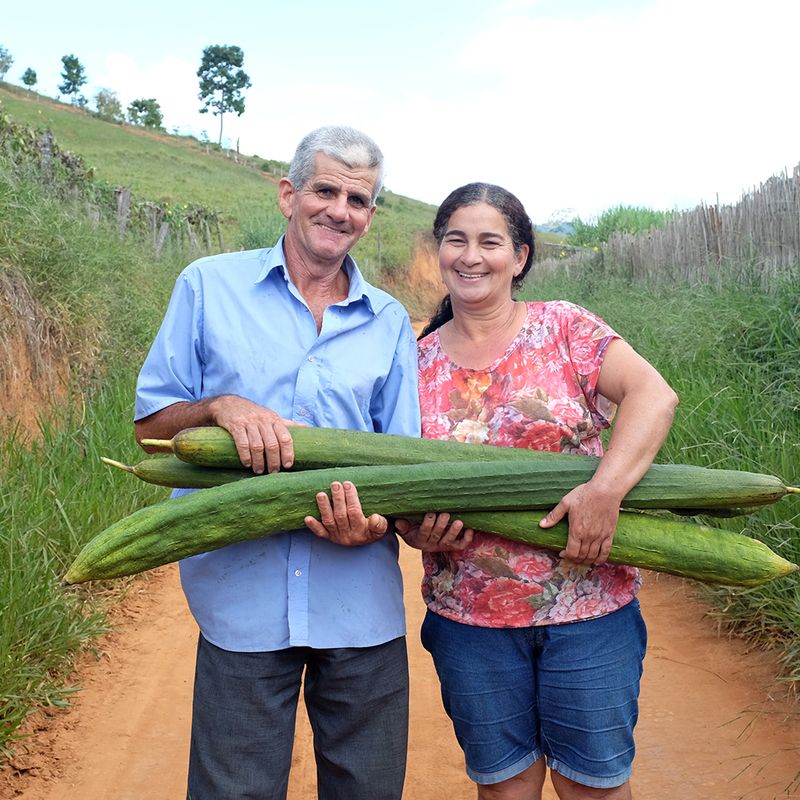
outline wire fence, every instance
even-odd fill
[[[3,112],[0,105],[0,154],[10,169],[31,171],[57,195],[85,203],[87,217],[98,225],[103,220],[115,225],[120,238],[130,234],[148,237],[154,258],[158,259],[167,245],[191,256],[225,250],[218,212],[195,204],[171,205],[136,198],[129,189],[97,180],[92,170],[87,168],[80,156],[60,148],[49,130],[41,130],[15,122]]]

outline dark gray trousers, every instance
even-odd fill
[[[199,637],[195,678],[188,790],[188,800],[284,800],[287,791],[300,686],[304,678],[304,697],[313,732],[319,800],[400,800],[405,776],[408,722],[408,666],[405,637],[375,647],[332,649],[292,648],[273,652],[243,653],[225,651]]]

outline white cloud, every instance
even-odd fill
[[[241,135],[240,147],[243,151],[281,160],[290,160],[300,139],[312,130],[326,124],[346,124],[358,127],[373,135],[373,109],[380,99],[371,88],[330,81],[315,83],[310,82],[264,87],[254,87],[246,93],[246,110],[244,115],[233,123]]]
[[[104,60],[101,72],[94,78],[97,86],[113,87],[124,108],[135,98],[156,98],[164,115],[165,127],[169,128],[174,125],[190,125],[198,115],[201,101],[197,100],[198,80],[196,76],[196,67],[183,60],[170,56],[144,66],[125,54],[113,51]]]
[[[710,0],[660,0],[631,15],[597,13],[577,19],[536,16],[537,5],[515,4],[520,13],[507,15],[466,43],[454,60],[453,72],[463,76],[463,85],[440,103],[432,127],[440,126],[446,113],[453,135],[467,137],[470,148],[453,146],[452,157],[463,158],[467,148],[474,154],[492,152],[505,179],[523,183],[534,217],[546,208],[578,204],[581,215],[589,216],[618,203],[651,205],[659,208],[692,205],[702,200],[732,202],[753,183],[800,160],[797,132],[800,118],[794,98],[795,36],[800,24],[800,4],[768,0],[759,4]]]

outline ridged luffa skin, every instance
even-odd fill
[[[410,515],[431,511],[461,512],[468,525],[544,546],[563,547],[566,527],[560,529],[561,540],[555,544],[546,538],[552,534],[529,522],[529,517],[506,518],[507,530],[497,530],[502,518],[475,521],[467,512],[493,512],[553,508],[567,491],[590,477],[581,458],[569,456],[570,462],[560,460],[557,468],[544,468],[540,461],[450,462],[405,465],[340,467],[259,476],[198,492],[141,509],[101,532],[83,548],[63,580],[68,584],[132,574],[239,541],[302,527],[305,516],[317,516],[315,493],[328,490],[332,481],[350,480],[356,485],[365,514]],[[688,481],[679,466],[648,474],[624,499],[628,508],[707,507],[711,499],[722,505],[755,505],[774,501],[787,492],[778,480],[769,476],[730,472],[724,485],[708,486],[695,475]],[[614,541],[619,548],[640,527],[646,534],[638,547],[639,557],[653,552],[660,536],[688,537],[701,530],[718,536],[710,547],[724,550],[728,534],[681,521],[624,514],[625,524],[619,527]],[[741,584],[740,555],[736,555],[717,582]],[[677,544],[677,565],[673,554],[665,562],[689,575],[691,557]],[[775,563],[766,568],[773,578],[792,570],[793,566],[781,558],[777,575]],[[711,567],[703,566],[698,578],[711,581]],[[658,569],[656,565],[633,560],[633,554],[623,562]],[[760,543],[747,539],[754,547],[758,550]],[[618,552],[614,559],[624,561]]]

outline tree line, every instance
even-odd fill
[[[210,112],[220,120],[218,145],[222,144],[223,120],[226,113],[233,112],[240,116],[245,112],[244,90],[251,86],[250,78],[243,69],[244,53],[240,47],[233,45],[210,45],[203,50],[200,66],[196,73],[199,80],[198,98],[202,103],[200,113]],[[155,98],[139,98],[132,101],[125,111],[115,91],[101,88],[94,97],[96,112],[101,118],[117,123],[128,122],[133,125],[158,129],[162,128],[163,116],[160,105]],[[89,105],[81,90],[88,80],[84,66],[73,53],[62,57],[61,82],[58,87],[60,93],[68,98],[74,106],[84,109]],[[14,62],[14,58],[6,47],[0,44],[0,80],[4,80]],[[21,76],[21,82],[31,90],[38,82],[38,74],[29,66]]]

